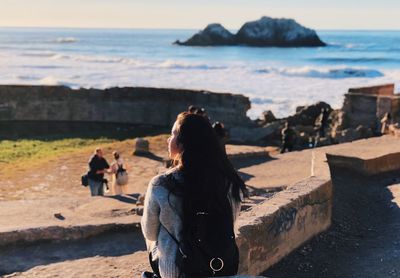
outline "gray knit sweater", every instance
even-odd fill
[[[182,228],[182,222],[179,215],[182,215],[181,198],[169,193],[165,186],[167,174],[171,173],[179,181],[183,181],[182,173],[176,169],[172,169],[166,173],[155,177],[150,181],[145,198],[144,210],[141,222],[142,227],[142,231],[146,240],[146,244],[149,251],[155,250],[152,255],[159,258],[159,267],[162,278],[177,278],[179,275],[179,271],[176,266],[175,260],[178,249],[176,242],[171,237],[168,233],[169,232],[180,242],[180,232]],[[235,221],[240,211],[240,203],[235,202],[230,194],[230,197]],[[157,249],[153,248],[157,245]]]

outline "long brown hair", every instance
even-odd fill
[[[192,210],[195,203],[209,203],[210,207],[217,206],[220,199],[226,197],[230,189],[233,197],[236,201],[240,202],[242,198],[240,192],[243,192],[242,197],[247,195],[246,186],[235,170],[222,149],[217,136],[208,119],[200,115],[183,112],[177,116],[176,125],[178,133],[177,138],[177,142],[180,146],[182,150],[177,157],[175,161],[182,172],[184,176],[183,195],[183,206],[184,211]]]

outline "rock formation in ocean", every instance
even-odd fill
[[[263,17],[259,20],[245,23],[240,29],[236,35],[236,41],[240,44],[255,46],[267,46],[290,47],[298,47],[325,46],[326,44],[322,42],[314,30],[305,27],[296,22],[295,20],[282,18],[277,19],[268,17]]]
[[[268,17],[263,17],[259,20],[245,23],[235,35],[231,33],[220,24],[210,24],[203,30],[193,36],[186,41],[182,42],[178,41],[174,42],[179,45],[192,46],[207,46],[230,45],[264,46],[265,47],[271,46],[282,47],[312,47],[325,46],[326,44],[322,42],[315,31],[305,27],[296,22],[295,20],[282,18],[277,19]]]
[[[203,30],[194,35],[185,42],[176,41],[175,43],[179,45],[196,46],[208,46],[227,45],[231,45],[235,44],[235,36],[226,29],[220,24],[216,23],[212,23],[214,24],[210,24]]]

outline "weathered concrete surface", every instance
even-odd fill
[[[400,169],[400,139],[390,135],[376,138],[372,138],[365,140],[356,141],[353,148],[348,144],[339,145],[327,151],[327,157],[330,167],[337,167],[350,169],[362,174],[369,176],[392,171]]]
[[[326,157],[326,153],[338,156],[354,157],[363,160],[373,160],[369,165],[374,164],[379,168],[380,157],[389,158],[394,154],[400,153],[400,138],[390,135],[366,139],[335,145],[282,154],[278,154],[271,152],[269,158],[263,159],[249,159],[237,162],[236,164],[240,172],[248,185],[252,187],[266,189],[280,187],[284,188],[291,184],[309,177],[313,175],[327,179],[330,179],[330,172]],[[391,167],[389,163],[392,160],[386,159],[387,163]],[[398,161],[394,161],[394,165],[398,165]],[[352,163],[358,160],[354,159]]]
[[[85,238],[109,231],[127,230],[131,230],[138,226],[141,217],[136,214],[135,198],[121,197],[108,198],[106,197],[55,198],[40,200],[2,202],[0,210],[0,246],[8,245],[18,243],[31,243],[39,241],[52,241],[71,240]],[[54,214],[59,214],[62,216],[57,218]]]
[[[172,89],[144,88],[140,87],[112,88],[103,90],[95,89],[83,89],[75,90],[62,86],[38,86],[0,85],[0,121],[47,121],[70,122],[96,122],[147,125],[163,127],[170,127],[180,112],[186,111],[189,105],[204,107],[212,120],[223,122],[227,127],[235,125],[248,125],[252,122],[246,115],[247,110],[250,109],[250,102],[247,97],[225,93],[215,93],[204,91],[199,91]]]
[[[331,222],[332,200],[332,187],[329,180],[317,178],[313,177],[298,183],[277,194],[266,202],[254,207],[250,211],[242,213],[238,220],[239,232],[237,237],[237,241],[240,251],[240,273],[244,273],[256,275],[264,271],[269,267],[274,264],[315,235],[327,229]]]
[[[329,165],[333,165],[337,167],[347,168],[356,171],[365,175],[374,175],[378,174],[392,171],[400,169],[400,152],[388,154],[380,157],[364,160],[357,157],[354,157],[342,155],[333,155],[327,154],[328,161]]]

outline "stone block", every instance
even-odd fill
[[[148,154],[150,153],[149,148],[149,141],[143,138],[137,138],[135,141],[135,146],[134,155],[139,155]]]

